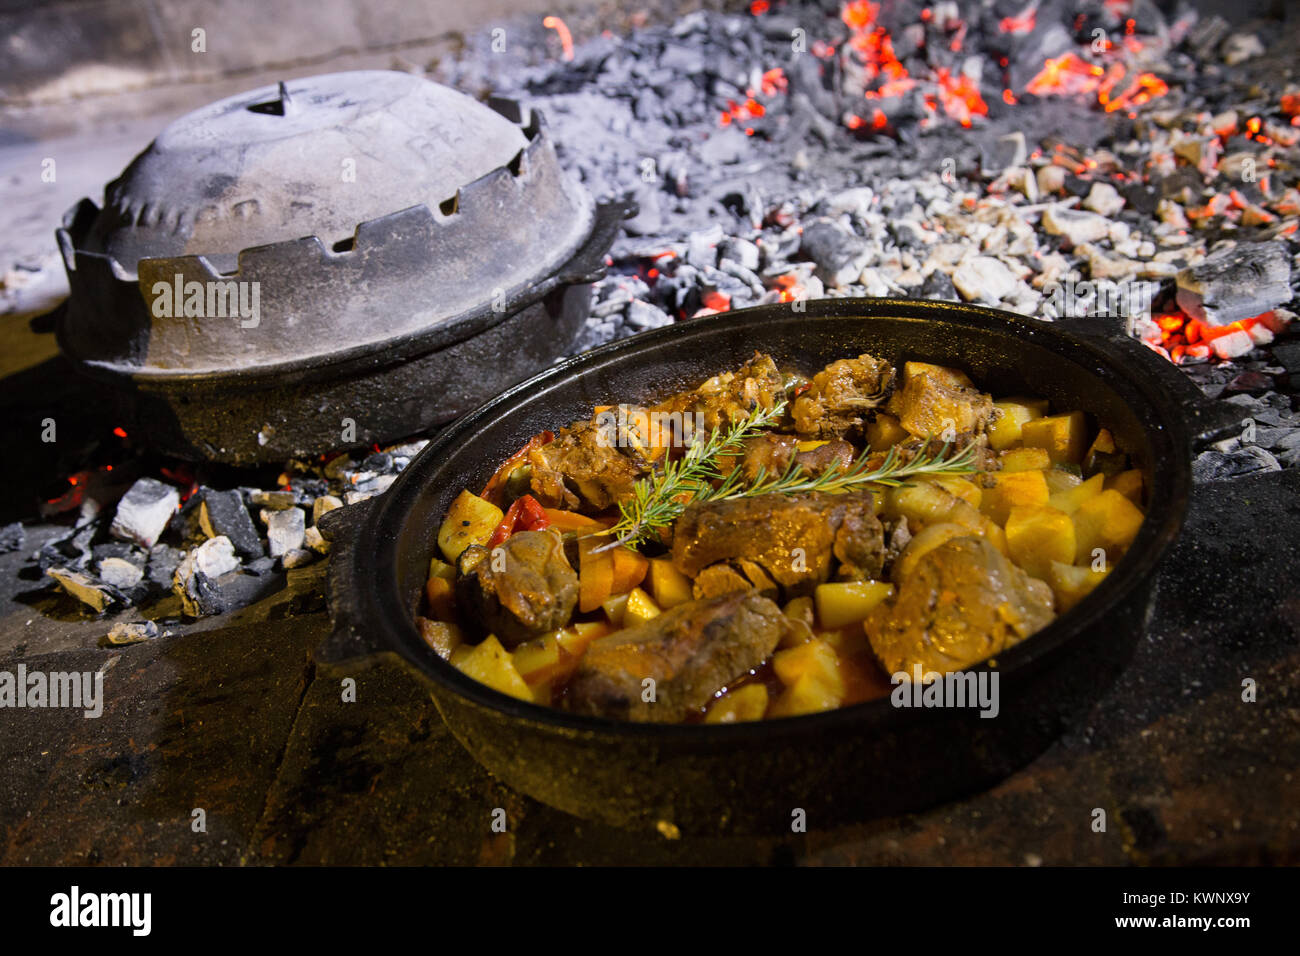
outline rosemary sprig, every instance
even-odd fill
[[[603,551],[621,545],[634,547],[657,530],[669,527],[681,513],[687,501],[707,497],[716,490],[736,487],[738,468],[724,478],[719,468],[719,458],[742,454],[745,441],[780,419],[786,407],[785,400],[779,400],[769,409],[758,408],[730,424],[725,431],[715,427],[706,440],[697,433],[681,458],[667,462],[659,473],[635,482],[632,498],[620,503],[621,519],[604,534],[614,534],[614,540],[595,551]],[[714,489],[713,481],[722,481],[718,489]]]
[[[828,470],[816,476],[809,476],[803,467],[793,460],[782,474],[769,476],[762,466],[747,485],[739,465],[724,477],[720,471],[719,458],[743,453],[743,442],[780,418],[786,403],[778,402],[771,410],[758,410],[731,424],[725,433],[715,428],[706,442],[695,442],[681,459],[666,464],[662,472],[636,481],[632,498],[619,504],[621,519],[605,533],[616,536],[613,541],[596,550],[601,551],[621,545],[637,547],[656,531],[670,527],[690,501],[727,500],[771,494],[791,495],[816,492],[846,492],[872,483],[892,487],[904,484],[904,479],[921,475],[958,475],[973,472],[977,447],[972,444],[950,457],[948,441],[935,453],[922,453],[905,462],[894,446],[874,469],[868,463],[872,453],[868,448],[848,467]]]

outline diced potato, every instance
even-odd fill
[[[988,433],[990,447],[998,451],[1010,448],[1018,444],[1022,438],[1022,431],[1024,423],[1043,417],[1048,409],[1046,400],[1013,397],[994,402],[994,408],[1000,410],[1001,414],[997,421],[990,425]]]
[[[884,495],[885,502],[884,511],[890,518],[906,517],[912,527],[943,521],[957,502],[958,498],[945,488],[932,482],[918,482],[914,484],[891,488]]]
[[[1051,467],[1050,457],[1045,449],[1024,447],[1005,450],[999,457],[1002,472],[1014,472],[1047,469]]]
[[[1058,493],[1080,485],[1083,481],[1082,476],[1066,469],[1053,467],[1044,470],[1044,476],[1050,494],[1054,495]]]
[[[1015,508],[1010,512],[1005,529],[1007,545],[1011,559],[1033,577],[1047,580],[1053,562],[1071,563],[1074,559],[1076,547],[1075,533],[1071,517],[1063,512],[1046,506],[1037,508]]]
[[[813,629],[815,625],[815,610],[814,599],[810,596],[802,596],[791,599],[785,606],[783,610],[784,615],[791,620],[795,626],[782,637],[778,647],[794,647],[813,638]]]
[[[450,662],[468,676],[496,690],[522,700],[533,701],[534,697],[528,686],[514,666],[510,653],[506,651],[494,635],[490,635],[481,643],[462,654],[454,653]]]
[[[1076,531],[1076,547],[1075,564],[1090,564],[1093,558],[1093,551],[1099,548],[1104,550],[1108,565],[1117,560],[1130,545],[1144,519],[1142,511],[1119,492],[1113,490],[1104,490],[1081,504],[1072,515]]]
[[[893,596],[894,586],[884,582],[864,581],[860,582],[834,582],[817,585],[814,593],[818,625],[823,628],[834,629],[862,621],[879,603]]]
[[[635,587],[628,595],[623,621],[623,627],[632,627],[645,622],[660,614],[661,610],[644,590]]]
[[[985,537],[1003,554],[1007,553],[1005,535],[1002,528],[982,512],[965,501],[957,501],[943,518],[943,523],[951,523],[960,525],[968,529],[968,533]]]
[[[823,640],[814,639],[791,649],[777,652],[772,658],[774,671],[787,688],[772,705],[771,716],[791,716],[833,709],[839,706],[844,699],[845,687],[837,655],[833,648]]]
[[[576,622],[558,632],[558,640],[568,654],[576,658],[580,657],[586,650],[590,643],[613,632],[613,628],[604,622]]]
[[[930,551],[955,538],[972,536],[974,532],[961,524],[945,522],[929,525],[911,539],[894,563],[892,574],[894,581],[901,581],[910,574],[922,557]]]
[[[1065,414],[1049,416],[1033,420],[1024,424],[1021,437],[1025,446],[1046,449],[1053,463],[1081,463],[1086,447],[1086,417],[1082,411],[1076,411]]]
[[[435,619],[442,621],[450,621],[454,619],[455,613],[454,585],[452,580],[442,577],[430,577],[426,583],[425,591],[428,606]]]
[[[988,475],[994,484],[984,489],[980,510],[998,525],[1004,525],[1013,507],[1039,507],[1047,504],[1049,495],[1042,470],[1017,472],[995,472]]]
[[[528,685],[535,687],[543,682],[553,682],[567,677],[577,666],[577,658],[570,653],[561,640],[562,630],[557,630],[519,644],[513,652],[512,659],[516,670]]]
[[[908,438],[908,434],[901,425],[897,417],[877,410],[874,420],[866,424],[865,433],[868,445],[871,451],[876,452],[886,451],[894,445]]]
[[[860,654],[870,653],[870,643],[860,620],[835,630],[825,630],[818,633],[816,638],[830,645],[835,650],[840,662],[841,672],[843,676],[846,660]]]
[[[430,563],[429,578],[442,578],[454,581],[457,573],[454,565],[443,561],[436,557],[432,557]]]
[[[447,560],[454,564],[463,550],[472,544],[485,544],[504,517],[502,510],[491,503],[467,491],[463,491],[452,503],[438,533],[438,546]]]
[[[1104,487],[1104,475],[1095,475],[1089,479],[1078,484],[1053,493],[1049,498],[1048,502],[1049,506],[1071,515],[1084,502],[1100,493]]]
[[[1122,494],[1136,505],[1140,507],[1143,503],[1143,493],[1144,481],[1142,471],[1138,469],[1131,469],[1105,479],[1105,488],[1114,490]]]
[[[763,717],[768,705],[768,693],[766,687],[758,683],[751,683],[729,692],[713,704],[705,718],[705,722],[717,724],[759,720]]]
[[[652,558],[649,567],[649,583],[650,593],[661,608],[667,609],[692,599],[692,585],[691,580],[675,568],[669,558]]]
[[[944,476],[919,476],[915,481],[935,484],[943,488],[956,497],[966,502],[972,506],[978,508],[982,495],[982,489],[969,479],[955,475],[946,475]]]
[[[463,642],[463,635],[459,628],[456,624],[446,621],[436,621],[421,617],[417,621],[421,636],[430,647],[443,659],[449,660],[454,652]]]
[[[626,608],[630,592],[614,595],[602,602],[601,607],[612,626],[616,629],[624,627]]]
[[[1049,571],[1048,582],[1052,589],[1056,600],[1056,609],[1058,613],[1064,613],[1076,605],[1102,581],[1109,572],[1109,566],[1104,571],[1094,571],[1089,567],[1081,567],[1054,561]]]

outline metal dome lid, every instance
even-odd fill
[[[506,100],[484,105],[452,89],[401,72],[359,71],[299,79],[227,98],[177,119],[106,188],[103,210],[87,199],[69,211],[58,234],[72,293],[60,329],[60,344],[72,358],[99,371],[140,376],[266,371],[358,352],[422,334],[431,342],[453,340],[490,325],[501,303],[558,272],[592,235],[593,201],[560,168],[541,116]],[[256,302],[256,317],[239,311],[240,294]],[[460,333],[465,315],[478,318]]]

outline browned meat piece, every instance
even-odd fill
[[[510,648],[525,640],[568,624],[578,596],[578,578],[565,556],[561,536],[553,530],[516,532],[500,545],[501,552],[497,553],[479,545],[470,545],[459,558],[456,590],[458,605],[468,612],[467,617],[498,637],[503,645]]]
[[[697,599],[712,598],[727,594],[752,590],[753,586],[743,575],[726,563],[720,563],[706,568],[693,580],[693,596]]]
[[[955,370],[917,362],[908,362],[905,366],[902,387],[889,399],[888,410],[897,416],[902,427],[912,435],[922,438],[945,437],[958,441],[983,433],[990,421],[994,412],[991,396],[977,391],[965,374]]]
[[[783,383],[781,374],[770,356],[755,351],[754,357],[735,372],[725,372],[711,378],[695,389],[675,395],[656,406],[654,410],[663,413],[690,413],[695,433],[707,436],[714,427],[722,428],[731,422],[747,415],[757,408],[769,409],[783,397]]]
[[[871,410],[884,404],[894,387],[895,370],[888,362],[864,353],[857,358],[835,361],[813,377],[810,388],[795,400],[792,411],[796,430],[802,436],[813,438],[840,438],[851,432],[859,433]]]
[[[787,496],[777,494],[688,505],[674,527],[672,558],[675,567],[692,578],[716,562],[748,560],[760,566],[782,589],[786,597],[806,594],[830,577],[833,556],[845,562],[851,576],[876,577],[883,568],[883,537],[869,491],[841,495],[819,494]]]
[[[604,429],[590,421],[579,421],[558,432],[554,441],[530,451],[528,457],[532,470],[530,486],[533,494],[543,506],[599,512],[631,496],[634,482],[648,471],[648,465],[632,448],[620,448],[613,429]]]
[[[793,626],[775,603],[749,590],[683,603],[642,624],[593,641],[586,651],[567,691],[567,706],[576,712],[641,722],[679,722],[708,703],[716,693],[761,664]],[[646,679],[653,680],[653,700],[647,701]]]
[[[895,599],[877,607],[863,624],[874,653],[889,675],[902,672],[912,676],[914,665],[920,664],[923,673],[960,670],[1002,652],[1047,625],[1054,617],[1052,592],[1047,584],[1026,574],[981,537],[960,537],[947,542],[923,556],[913,572],[902,581]]]
[[[797,446],[801,439],[792,435],[766,433],[747,440],[740,465],[747,479],[755,481],[761,468],[768,477],[783,474],[793,459],[809,476],[815,476],[833,468],[847,469],[855,459],[854,446],[847,441],[833,440],[808,451],[798,451]],[[721,466],[724,475],[734,466],[734,459],[729,462],[724,459]]]

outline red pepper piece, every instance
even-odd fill
[[[550,523],[540,503],[530,495],[524,495],[512,503],[510,507],[488,541],[487,548],[493,548],[505,541],[509,536],[517,531],[546,529]]]
[[[554,433],[548,430],[532,437],[526,444],[503,463],[485,485],[480,497],[494,504],[500,505],[501,490],[509,476],[522,461],[533,449],[540,447],[553,441],[555,437]]]

